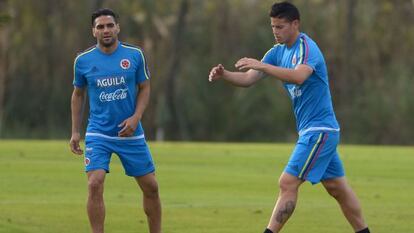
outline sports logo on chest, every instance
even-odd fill
[[[100,87],[105,87],[116,86],[120,85],[125,84],[125,77],[123,76],[119,76],[121,77],[109,77],[101,79],[97,79],[97,86]]]
[[[130,68],[131,64],[131,62],[127,59],[122,59],[120,62],[120,66],[122,69],[126,69],[125,70]]]
[[[294,66],[297,64],[297,59],[296,54],[294,54],[291,62],[293,67]]]

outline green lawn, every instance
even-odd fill
[[[266,225],[273,207],[276,195],[278,191],[277,180],[285,165],[293,146],[289,144],[254,144],[242,143],[238,144],[214,143],[149,143],[157,168],[157,172],[163,206],[163,220],[164,233],[261,233]],[[71,154],[66,141],[17,141],[1,140],[0,148],[0,233],[69,233],[90,232],[85,209],[87,190],[82,158]],[[358,146],[341,145],[339,150],[344,163],[349,181],[360,198],[364,213],[373,233],[414,233],[414,185],[414,147]],[[124,175],[123,169],[117,157],[113,156],[110,173],[107,177],[105,195],[107,212],[106,221],[106,230],[110,233],[140,233],[147,232],[146,220],[141,207],[141,195],[134,180]],[[336,202],[325,193],[321,185],[312,186],[307,183],[302,186],[297,209],[285,228],[285,233],[347,233],[352,232],[337,206]]]

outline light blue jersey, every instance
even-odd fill
[[[262,60],[264,63],[285,68],[293,69],[300,64],[305,64],[312,68],[313,72],[307,80],[300,85],[284,82],[283,84],[289,95],[292,101],[296,122],[297,129],[300,135],[312,131],[339,131],[339,126],[334,113],[329,86],[327,70],[324,58],[320,50],[314,41],[305,34],[301,33],[294,44],[290,48],[284,44],[277,44],[266,53]]]
[[[119,42],[118,46],[114,52],[110,54],[105,54],[96,46],[89,49],[77,56],[74,62],[74,78],[73,85],[80,88],[87,87],[89,100],[90,111],[86,135],[106,138],[125,139],[118,137],[118,133],[121,129],[118,125],[133,115],[135,111],[138,91],[137,85],[142,82],[149,79],[150,77],[146,61],[142,49]],[[129,139],[135,139],[144,138],[144,133],[140,122],[133,137],[129,137]]]

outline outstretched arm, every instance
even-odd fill
[[[223,79],[227,81],[236,86],[243,87],[248,87],[252,85],[258,81],[262,77],[262,73],[256,70],[252,69],[251,69],[246,72],[233,72],[226,70],[222,64],[219,64],[211,69],[209,76],[209,81],[211,82],[222,78]]]
[[[297,84],[301,84],[312,74],[313,70],[310,66],[303,64],[297,65],[295,69],[289,69],[271,65],[262,62],[252,58],[242,58],[237,62],[235,66],[240,70],[252,69],[260,71],[267,74],[267,75],[275,77],[280,80],[285,82]]]
[[[80,133],[80,129],[82,118],[82,111],[85,95],[85,88],[81,88],[75,87],[71,98],[71,105],[72,127],[72,135],[70,141],[70,147],[72,152],[76,154],[81,155],[83,152],[79,144],[81,138]]]
[[[119,126],[120,127],[124,127],[118,132],[118,136],[123,137],[128,137],[133,135],[139,123],[148,104],[150,96],[150,82],[151,81],[147,80],[137,85],[139,90],[136,101],[136,106],[135,111],[133,115],[122,122]]]

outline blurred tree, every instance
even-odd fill
[[[7,0],[0,0],[0,57],[0,136],[3,135],[3,127],[4,105],[5,93],[7,85],[7,74],[8,66],[7,62],[8,50],[9,47],[8,43],[9,33],[9,23],[11,19]]]
[[[178,20],[174,31],[172,47],[169,59],[169,67],[163,92],[165,93],[165,100],[166,106],[168,110],[167,114],[171,117],[166,122],[165,128],[168,133],[166,136],[170,139],[184,139],[182,134],[186,131],[182,127],[183,120],[179,117],[177,104],[179,104],[176,100],[176,85],[178,76],[180,71],[180,67],[184,56],[182,55],[183,45],[185,43],[184,39],[184,35],[186,28],[186,17],[188,13],[189,9],[189,2],[186,0],[181,0],[180,7],[177,17]],[[186,137],[184,138],[188,140],[190,138]]]

